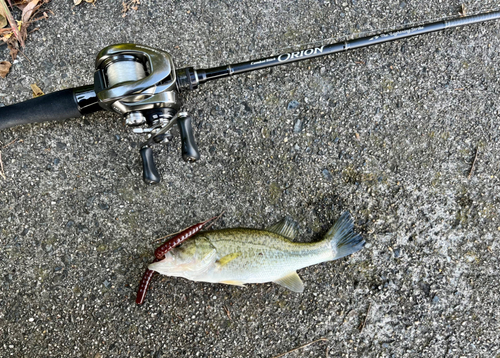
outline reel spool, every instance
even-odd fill
[[[169,136],[168,130],[176,124],[178,125],[182,142],[182,156],[185,161],[193,162],[200,158],[192,129],[190,116],[185,112],[179,113],[181,105],[178,94],[177,78],[173,61],[170,55],[166,52],[145,46],[132,44],[119,44],[107,47],[98,54],[96,61],[96,71],[94,77],[95,92],[100,106],[106,110],[117,112],[123,116],[127,125],[134,127],[133,132],[139,134],[145,134],[148,139],[141,146],[140,151],[143,163],[143,178],[146,183],[153,184],[160,182],[160,177],[153,160],[152,145],[168,140]]]
[[[127,82],[133,82],[141,80],[146,77],[146,70],[145,65],[141,62],[139,58],[131,55],[117,55],[107,63],[103,64],[104,68],[103,74],[104,74],[107,85],[111,87]],[[139,112],[129,112],[125,117],[126,124],[133,126],[140,125],[146,122],[146,118]],[[137,101],[145,98],[143,96],[137,96],[133,98],[128,97],[127,101]]]
[[[139,59],[133,56],[127,55],[117,57],[119,58],[112,62],[111,62],[106,66],[105,71],[107,82],[110,87],[124,82],[133,81],[137,81],[142,79],[146,77],[146,69]]]

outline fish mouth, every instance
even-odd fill
[[[169,276],[182,277],[194,280],[208,271],[213,268],[217,256],[215,248],[212,251],[200,258],[199,255],[180,255],[169,252],[165,255],[165,258],[159,261],[151,263],[148,267],[149,270],[155,271],[161,274]]]
[[[171,276],[184,276],[183,273],[187,272],[192,271],[193,264],[192,260],[185,261],[181,260],[170,252],[167,252],[164,259],[151,263],[148,267],[149,270],[152,270],[164,275]]]
[[[171,269],[176,267],[179,264],[175,262],[175,257],[170,253],[172,252],[167,252],[165,255],[164,259],[150,263],[148,267],[149,270],[158,271],[156,272],[162,273],[167,269]]]

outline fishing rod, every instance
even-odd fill
[[[142,45],[132,44],[119,44],[108,46],[99,52],[95,63],[94,84],[80,87],[67,89],[48,94],[23,102],[0,108],[0,130],[23,124],[71,119],[102,110],[115,112],[123,116],[127,125],[131,127],[134,133],[146,135],[147,139],[141,145],[140,153],[143,165],[143,180],[149,184],[159,183],[161,179],[155,165],[151,146],[169,140],[168,131],[177,123],[181,138],[182,158],[188,162],[196,161],[200,157],[193,133],[190,114],[181,110],[182,105],[180,97],[180,93],[197,89],[199,85],[209,81],[247,72],[290,63],[397,40],[451,28],[500,19],[500,10],[471,16],[425,24],[420,26],[395,31],[286,53],[270,57],[205,69],[195,69],[191,67],[176,69],[171,55],[165,51]]]

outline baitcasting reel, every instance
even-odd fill
[[[133,133],[144,134],[149,138],[141,146],[140,151],[143,163],[143,180],[149,184],[160,183],[160,178],[153,159],[152,144],[164,142],[169,140],[167,132],[174,124],[178,125],[182,142],[182,156],[185,161],[192,162],[198,160],[200,156],[194,138],[190,116],[185,112],[179,112],[181,105],[178,92],[177,76],[172,58],[167,52],[140,45],[128,44],[120,44],[107,47],[99,52],[96,61],[96,71],[94,75],[94,90],[100,106],[105,110],[117,112],[124,117],[126,125],[133,127]]]
[[[194,161],[199,159],[198,149],[194,139],[190,116],[185,112],[179,112],[181,107],[179,92],[196,89],[203,82],[246,72],[332,54],[450,28],[500,19],[500,11],[482,14],[437,22],[393,32],[295,51],[272,57],[205,69],[194,69],[190,67],[176,70],[171,56],[166,52],[146,46],[130,44],[120,44],[107,47],[98,54],[96,62],[95,83],[92,85],[58,91],[20,103],[0,108],[0,130],[19,125],[30,123],[69,119],[101,110],[113,111],[123,116],[126,124],[132,127],[134,132],[148,136],[140,151],[143,162],[143,179],[148,184],[160,183],[160,177],[154,164],[151,146],[169,139],[169,130],[177,123],[182,141],[182,158],[187,161]]]

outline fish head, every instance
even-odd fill
[[[215,263],[216,257],[216,249],[205,237],[197,236],[186,241],[170,251],[166,253],[165,258],[159,261],[153,263],[148,266],[149,269],[165,275],[189,278],[191,279],[201,273],[206,271],[209,267]]]

